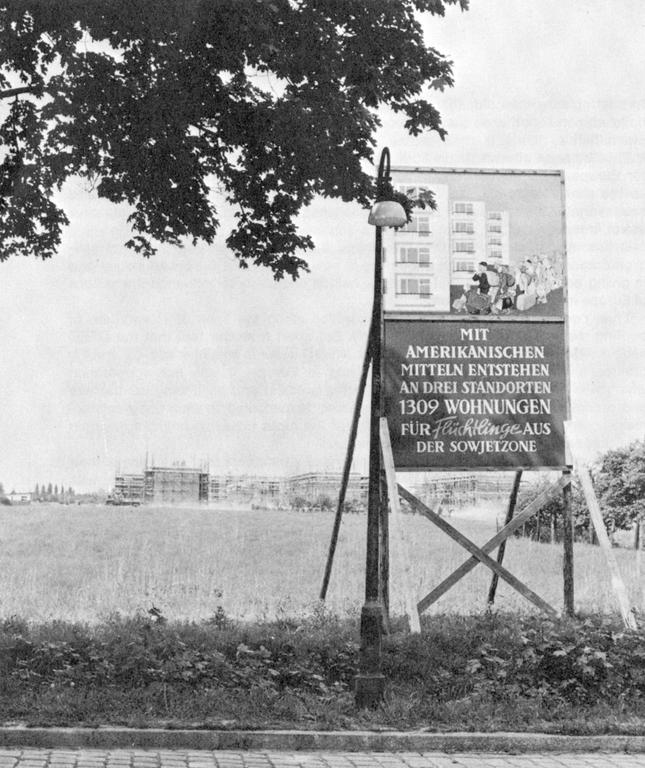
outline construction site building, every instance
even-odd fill
[[[208,501],[209,484],[208,479],[208,473],[201,469],[178,466],[171,467],[151,467],[146,469],[144,473],[144,499],[147,504],[159,504],[196,503]]]
[[[228,480],[227,476],[223,475],[210,475],[208,479],[208,502],[214,502],[223,501],[228,498],[227,494]]]
[[[115,475],[114,491],[112,495],[114,503],[129,504],[141,504],[144,500],[144,477],[143,473],[133,474],[124,473]]]
[[[415,487],[416,495],[429,506],[444,512],[448,512],[452,509],[473,505],[482,501],[488,501],[495,502],[503,498],[508,498],[513,484],[515,473],[511,472],[470,472],[458,472],[452,473],[439,472],[427,474],[422,482]]]
[[[441,513],[449,513],[455,508],[475,504],[477,476],[473,473],[429,473],[421,485],[415,488],[417,496],[427,505]]]
[[[287,481],[287,493],[291,498],[300,497],[311,503],[315,502],[321,497],[328,497],[334,500],[338,497],[342,479],[342,474],[338,472],[312,472],[289,477]],[[364,501],[366,497],[367,484],[362,476],[356,473],[350,473],[348,481],[346,496],[346,500]]]

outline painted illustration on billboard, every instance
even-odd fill
[[[521,319],[507,322],[465,319],[408,319],[385,319],[384,372],[384,411],[389,426],[395,465],[398,469],[462,469],[561,468],[565,466],[564,427],[568,412],[565,356],[566,352],[564,323],[559,321],[525,322]]]
[[[476,317],[515,316],[526,318],[564,318],[566,272],[563,221],[563,177],[559,171],[503,171],[440,169],[401,169],[392,169],[392,185],[413,199],[432,191],[436,208],[415,209],[411,222],[401,229],[384,231],[385,311],[426,312]]]

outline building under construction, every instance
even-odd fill
[[[143,473],[116,473],[115,478],[114,489],[108,498],[108,504],[119,505],[162,504],[199,503],[209,501],[209,474],[203,469],[186,467],[182,465],[167,467],[146,467]]]
[[[269,508],[289,507],[295,498],[313,505],[324,498],[337,499],[341,483],[341,473],[325,472],[312,472],[289,477],[252,475],[210,474],[206,467],[198,468],[178,464],[170,466],[146,466],[142,473],[116,473],[114,489],[108,500],[109,504],[149,505],[184,504],[210,504],[216,505],[227,502]],[[367,478],[357,474],[350,474],[346,499],[364,502],[367,496]]]
[[[178,466],[170,467],[154,467],[146,468],[144,472],[144,502],[148,504],[163,504],[196,503],[208,501],[208,472],[201,469]]]
[[[300,498],[310,503],[314,503],[324,497],[336,500],[340,490],[342,479],[342,474],[338,472],[312,472],[292,476],[287,479],[286,490],[291,499]],[[346,492],[346,500],[351,501],[366,501],[367,495],[368,478],[350,472]]]
[[[472,506],[481,501],[488,501],[495,502],[502,498],[508,498],[513,484],[514,473],[504,472],[493,473],[487,472],[461,472],[451,473],[437,472],[426,474],[422,483],[415,487],[416,495],[427,505],[443,514],[448,514],[455,509]]]
[[[115,505],[131,505],[138,506],[144,502],[144,474],[122,473],[116,474],[113,493],[108,496],[107,503]]]
[[[147,466],[142,473],[116,473],[113,493],[109,495],[108,503],[136,505],[219,504],[231,503],[264,508],[292,507],[295,502],[316,505],[326,499],[337,500],[342,477],[340,472],[312,472],[285,477],[252,475],[210,474],[206,467],[196,468],[178,464],[170,466]],[[427,505],[443,514],[450,514],[451,510],[474,505],[478,500],[493,501],[508,497],[515,473],[453,473],[436,472],[426,474],[414,488],[416,495]],[[350,473],[345,499],[362,504],[367,502],[368,478],[358,474]]]

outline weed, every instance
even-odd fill
[[[254,624],[169,621],[158,608],[132,617],[113,615],[100,624],[29,624],[15,618],[0,625],[0,657],[3,673],[0,679],[0,717],[6,721],[64,725],[97,723],[163,725],[224,723],[231,727],[375,727],[455,729],[534,729],[583,731],[611,711],[610,730],[636,729],[645,712],[645,655],[642,632],[624,632],[616,621],[594,615],[577,622],[499,614],[469,617],[446,615],[427,621],[422,635],[397,634],[385,639],[382,667],[388,681],[385,702],[374,712],[356,712],[351,688],[358,666],[357,624],[324,612],[305,618]]]

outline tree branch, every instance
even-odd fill
[[[26,93],[31,93],[36,91],[36,86],[23,86],[19,87],[0,91],[0,99],[10,98],[16,96]]]

